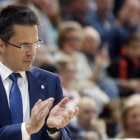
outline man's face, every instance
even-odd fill
[[[140,56],[140,41],[132,41],[126,48],[127,56],[131,58],[139,58]]]
[[[91,102],[85,104],[84,102],[83,105],[79,107],[80,109],[78,116],[78,118],[80,125],[84,126],[82,127],[90,128],[91,126],[91,121],[97,118],[97,114],[96,107],[92,104],[94,103],[89,103]]]
[[[21,51],[21,49],[15,47],[9,44],[6,45],[4,44],[1,50],[1,59],[2,63],[13,71],[15,72],[20,71],[28,71],[31,67],[36,53],[36,49],[33,45],[28,51]],[[15,35],[10,38],[9,42],[18,46],[20,46],[24,44],[32,44],[38,41],[38,33],[37,26],[28,26],[14,25]]]
[[[97,52],[99,47],[99,43],[96,38],[92,35],[87,35],[85,38],[85,39],[83,43],[83,48],[84,52],[88,53],[89,55],[93,55],[94,56]]]

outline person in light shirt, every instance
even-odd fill
[[[67,125],[72,118],[79,113],[79,107],[72,110],[64,108],[67,103],[68,103],[69,99],[67,98],[62,99],[63,95],[59,76],[55,74],[48,72],[32,66],[33,61],[36,54],[36,48],[40,47],[42,43],[38,36],[38,32],[37,25],[39,25],[38,19],[35,13],[28,8],[23,6],[11,5],[1,10],[0,15],[0,140],[50,140],[54,139],[59,140],[71,140],[73,139],[66,125]]]

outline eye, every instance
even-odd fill
[[[22,47],[23,50],[28,50],[30,47],[30,45],[28,44],[23,44]]]

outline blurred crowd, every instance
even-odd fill
[[[42,47],[37,50],[34,66],[41,68],[60,75],[63,89],[64,97],[69,97],[70,101],[66,107],[69,108],[74,108],[79,105],[80,111],[77,117],[73,119],[69,125],[70,130],[75,140],[106,140],[110,138],[140,138],[140,0],[0,0],[0,9],[10,4],[21,4],[30,7],[38,16],[40,21],[40,25],[38,25],[39,37],[43,42]]]

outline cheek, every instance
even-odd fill
[[[134,119],[130,117],[129,119],[128,117],[127,123],[128,127],[133,127],[134,123],[135,125],[135,120]]]
[[[25,55],[25,54],[17,52],[18,53],[11,54],[11,58],[10,58],[12,62],[13,60],[13,63],[17,64],[15,63],[20,64],[21,64],[26,56]]]

